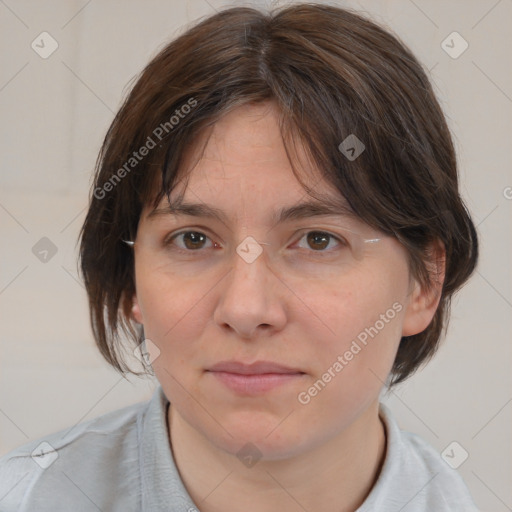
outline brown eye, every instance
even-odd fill
[[[203,233],[194,231],[183,231],[183,232],[175,234],[169,241],[166,245],[176,245],[179,250],[186,251],[197,251],[198,249],[202,249],[206,247],[206,243],[211,239]]]
[[[187,232],[183,234],[183,240],[185,245],[187,249],[191,249],[193,250],[202,247],[207,237],[201,233],[195,232]]]
[[[312,231],[306,234],[307,242],[307,246],[315,251],[322,251],[326,249],[330,244],[331,240],[336,240],[334,236],[324,232]]]

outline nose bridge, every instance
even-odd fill
[[[256,328],[261,325],[279,327],[284,320],[284,312],[274,291],[274,286],[271,285],[272,273],[268,266],[266,256],[262,246],[258,249],[251,240],[245,239],[238,247],[233,256],[231,269],[224,284],[214,316],[215,321],[220,325],[228,325],[240,335],[249,338]]]
[[[264,285],[268,282],[268,273],[270,273],[267,263],[267,258],[262,245],[256,242],[252,237],[248,237],[238,245],[232,260],[232,266],[228,281],[230,289],[234,289],[235,293],[246,292],[250,292],[254,299],[263,298],[264,292],[269,288]],[[239,301],[245,297],[238,296]]]

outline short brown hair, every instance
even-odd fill
[[[143,206],[158,203],[176,185],[183,156],[204,129],[211,126],[223,115],[240,105],[272,100],[279,106],[282,141],[299,139],[324,178],[341,192],[357,216],[372,226],[398,239],[408,251],[411,274],[427,287],[433,278],[428,268],[430,242],[441,241],[446,251],[446,271],[440,302],[432,322],[422,333],[402,338],[392,371],[392,385],[404,380],[435,353],[447,323],[451,297],[473,273],[479,255],[476,229],[459,194],[456,158],[447,123],[424,70],[413,55],[399,39],[362,16],[334,6],[302,3],[267,12],[245,7],[226,9],[203,20],[167,45],[142,71],[106,134],[98,159],[89,209],[81,232],[80,264],[89,300],[91,322],[96,342],[105,359],[121,373],[133,372],[122,358],[122,332],[138,345],[142,331],[130,318],[130,301],[135,291],[133,250],[121,241],[134,237]],[[348,159],[339,148],[341,142],[354,133],[366,149],[357,159]]]

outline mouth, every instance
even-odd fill
[[[225,361],[216,364],[207,370],[216,380],[235,393],[245,395],[255,395],[267,392],[279,387],[296,382],[307,374],[299,369],[286,366],[277,363],[265,361],[260,361],[250,364],[246,364],[235,361]]]

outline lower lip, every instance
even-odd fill
[[[304,375],[303,373],[284,374],[272,373],[252,375],[244,375],[219,371],[210,372],[226,386],[238,394],[253,395],[263,393],[279,387],[296,381]]]

